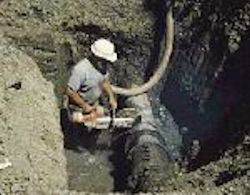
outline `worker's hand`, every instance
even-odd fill
[[[112,108],[112,109],[116,110],[118,105],[116,99],[114,98],[110,98],[109,102]]]
[[[83,123],[88,122],[95,122],[97,118],[97,114],[96,111],[92,111],[91,113],[83,115],[81,122]]]
[[[105,112],[104,114],[104,108],[102,106],[98,105],[96,107],[96,113],[98,117],[100,117],[104,116]]]
[[[89,116],[88,121],[95,122],[98,116],[96,111],[95,110],[91,112],[88,116]]]
[[[83,108],[86,113],[90,113],[94,111],[95,111],[96,107],[88,105],[85,105],[84,108]]]

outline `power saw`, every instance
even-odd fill
[[[99,117],[94,121],[85,122],[84,125],[87,127],[97,129],[102,129],[127,128],[132,128],[135,121],[137,117],[133,116],[121,116],[117,117],[116,115],[116,111],[114,110],[113,109],[110,116]],[[135,111],[135,109],[131,108],[126,108],[122,110],[118,113],[122,113],[122,114],[130,112],[130,113]]]

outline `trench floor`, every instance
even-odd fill
[[[123,143],[119,140],[111,144],[111,140],[113,135],[108,131],[95,131],[87,132],[86,129],[80,128],[68,128],[71,130],[64,131],[64,138],[65,154],[67,162],[68,184],[69,190],[81,192],[107,193],[110,192],[124,192],[126,188],[126,182],[128,167],[125,162],[126,162],[126,158],[123,154]]]

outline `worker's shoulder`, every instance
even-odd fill
[[[86,58],[84,58],[84,59],[78,62],[73,68],[75,71],[86,71],[91,68],[91,66],[90,61]]]

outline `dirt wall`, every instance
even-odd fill
[[[21,51],[6,43],[3,43],[3,39],[1,36],[0,51],[0,146],[0,163],[4,163],[4,159],[8,159],[12,166],[0,170],[0,194],[38,194],[51,192],[52,195],[53,190],[58,190],[67,188],[66,162],[64,156],[62,135],[60,131],[59,120],[59,111],[57,107],[56,100],[53,90],[53,85],[42,77],[41,73],[36,64],[33,60]]]

